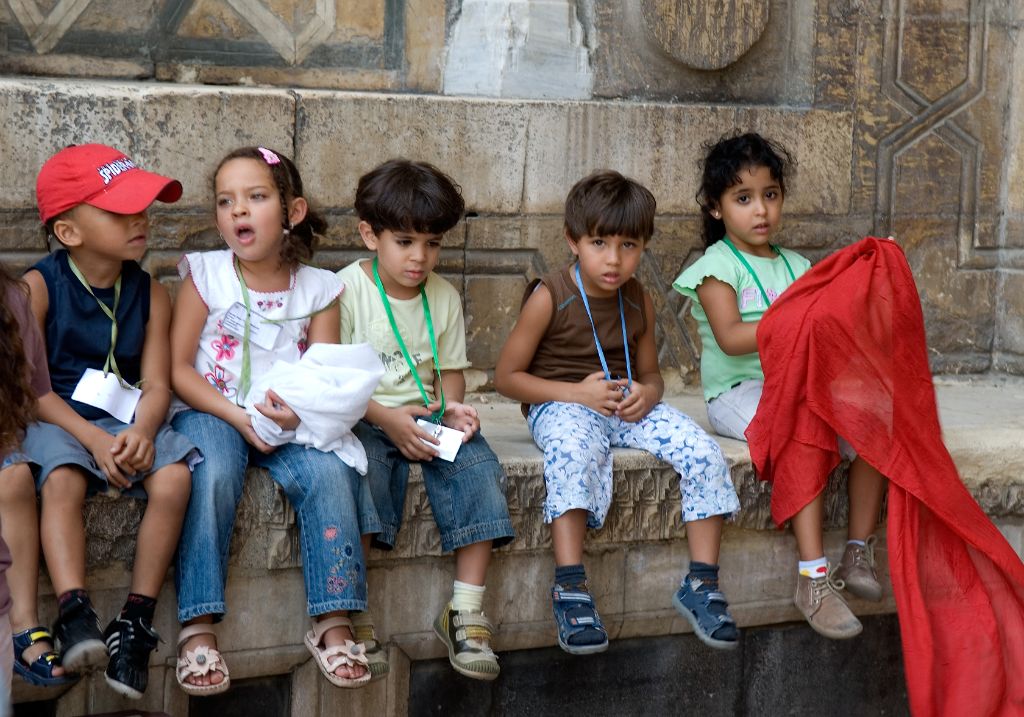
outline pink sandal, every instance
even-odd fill
[[[217,649],[203,645],[193,650],[186,651],[185,656],[181,657],[181,647],[188,639],[201,634],[211,634],[216,640],[216,629],[212,623],[196,623],[182,628],[178,636],[177,645],[179,656],[177,662],[176,676],[178,684],[185,693],[194,696],[208,696],[221,693],[229,689],[230,683],[229,672],[221,654]],[[213,672],[220,672],[224,678],[219,684],[197,685],[185,681],[188,677],[205,676]]]
[[[337,687],[350,688],[361,687],[370,681],[371,677],[365,647],[351,640],[346,640],[344,644],[330,647],[322,646],[324,633],[335,627],[348,627],[351,631],[352,623],[347,617],[331,617],[312,624],[312,630],[305,634],[304,643],[316,661],[319,668],[327,680]],[[343,666],[353,667],[361,664],[367,671],[359,678],[344,678],[334,674],[337,668]]]

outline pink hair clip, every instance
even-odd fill
[[[257,147],[263,158],[268,165],[274,165],[280,163],[280,157],[274,152],[263,147]]]

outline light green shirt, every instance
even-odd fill
[[[742,381],[764,377],[758,352],[736,356],[729,356],[718,346],[696,291],[706,277],[713,277],[729,285],[735,290],[741,319],[746,322],[757,322],[768,307],[754,279],[724,241],[718,241],[706,250],[704,255],[681,273],[672,284],[675,290],[692,299],[692,314],[697,323],[702,344],[701,365],[701,376],[705,400],[709,401]],[[757,275],[771,303],[794,281],[781,256],[776,255],[770,258],[752,255],[744,252],[743,256]],[[810,262],[798,253],[779,247],[797,279],[810,268]]]
[[[340,343],[370,343],[385,366],[385,373],[372,398],[388,408],[414,404],[422,404],[423,400],[392,330],[375,282],[363,270],[358,260],[337,272],[346,285],[340,299]],[[437,342],[438,358],[441,370],[461,370],[471,366],[466,357],[465,331],[461,297],[450,283],[432,272],[427,277],[425,288]],[[433,390],[435,375],[433,356],[425,321],[421,299],[419,295],[411,299],[402,300],[389,297],[394,318],[423,385],[432,401],[436,399]]]

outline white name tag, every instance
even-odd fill
[[[266,350],[272,350],[282,327],[278,324],[269,322],[254,312],[251,312],[249,321],[250,325],[250,341],[255,345]],[[245,332],[246,308],[241,302],[235,302],[222,319],[222,323],[225,330],[241,340],[244,336]]]
[[[463,442],[464,432],[441,425],[432,423],[424,419],[417,419],[417,425],[440,441],[439,446],[420,438],[424,444],[438,451],[438,457],[449,462],[453,462]]]
[[[112,372],[105,375],[102,371],[90,368],[85,370],[72,395],[72,399],[103,410],[123,423],[131,423],[138,403],[143,392],[139,389],[134,387],[124,387]]]

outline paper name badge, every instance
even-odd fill
[[[254,312],[249,312],[250,341],[255,345],[266,350],[272,350],[281,329],[281,325],[269,322]],[[222,322],[224,329],[231,334],[240,339],[244,338],[245,332],[246,308],[241,302],[235,302],[223,317]]]
[[[123,423],[131,423],[138,403],[142,394],[142,390],[130,386],[125,388],[113,373],[104,374],[102,371],[90,368],[85,370],[72,395],[72,399],[103,410]]]
[[[417,419],[416,423],[422,429],[440,441],[439,446],[420,438],[423,443],[438,451],[438,457],[449,462],[453,462],[463,441],[464,432],[437,424],[432,423],[424,419]]]

